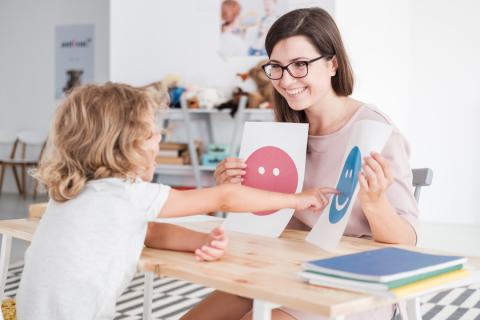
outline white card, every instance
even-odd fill
[[[339,174],[336,187],[340,194],[332,196],[330,204],[325,208],[311,231],[307,236],[306,241],[318,246],[323,249],[330,251],[334,250],[337,246],[345,230],[354,203],[359,189],[358,180],[358,175],[361,170],[362,162],[363,157],[368,156],[372,151],[381,152],[392,132],[392,126],[380,122],[369,120],[363,120],[357,122],[354,127],[345,151],[342,170]]]
[[[308,131],[308,124],[269,122],[245,122],[239,157],[247,162],[246,174],[242,184],[248,186],[265,190],[286,193],[298,193],[303,187]],[[223,225],[225,229],[252,234],[274,237],[278,237],[285,228],[294,213],[294,209],[282,209],[274,212],[248,213],[229,213]]]

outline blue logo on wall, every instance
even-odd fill
[[[361,154],[359,149],[356,145],[350,152],[346,160],[339,180],[336,188],[339,192],[339,194],[334,196],[330,207],[329,216],[330,223],[334,224],[341,220],[345,214],[348,208],[356,186],[358,181],[358,176],[361,166]]]

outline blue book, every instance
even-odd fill
[[[305,270],[323,273],[323,274],[350,278],[360,280],[381,282],[382,283],[393,281],[455,266],[465,264],[467,259],[465,257],[428,254],[402,249],[391,247],[383,248],[351,254],[329,258],[309,261],[305,263],[304,268]]]

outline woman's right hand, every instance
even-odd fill
[[[329,201],[328,195],[340,193],[336,189],[327,187],[321,187],[309,189],[300,193],[296,194],[295,195],[297,199],[296,210],[300,210],[311,209],[315,211],[319,211],[323,209],[328,205]]]
[[[220,162],[217,166],[214,173],[215,180],[217,185],[229,183],[240,183],[244,180],[241,178],[245,175],[246,171],[245,172],[246,165],[244,161],[237,158],[229,157]]]

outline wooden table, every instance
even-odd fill
[[[271,309],[281,305],[314,313],[336,319],[341,319],[346,315],[388,305],[405,300],[376,297],[366,294],[305,284],[297,275],[302,269],[302,263],[305,261],[378,248],[386,246],[371,240],[348,237],[343,238],[337,250],[333,253],[326,252],[304,241],[307,233],[303,231],[285,230],[279,238],[269,238],[233,232],[229,232],[230,240],[228,254],[220,260],[212,263],[204,262],[200,263],[195,260],[192,254],[166,250],[144,249],[140,263],[141,270],[153,273],[158,276],[165,276],[177,278],[234,294],[254,299],[254,319],[270,319]],[[412,295],[406,298],[408,319],[421,318],[417,296]],[[218,224],[218,223],[182,223],[183,226],[202,231],[208,231]],[[434,253],[430,250],[404,246],[396,246],[413,250]],[[480,259],[469,258],[469,263],[480,267]],[[147,294],[152,289],[146,288]]]
[[[286,230],[280,238],[269,238],[233,232],[229,232],[230,242],[228,253],[218,262],[199,262],[195,260],[193,254],[174,251],[144,248],[139,263],[139,270],[146,273],[146,281],[144,311],[144,319],[150,319],[153,275],[172,277],[196,283],[223,291],[254,299],[254,319],[269,319],[272,308],[281,305],[314,313],[334,319],[341,319],[347,315],[398,302],[399,300],[371,296],[371,295],[305,284],[297,275],[302,269],[302,261],[350,253],[382,247],[383,245],[370,240],[344,237],[335,253],[328,253],[304,241],[307,232]],[[12,237],[30,241],[38,223],[39,219],[0,220],[0,232],[3,236],[0,260],[0,293],[4,293]],[[420,318],[417,296],[407,296],[409,318]],[[220,222],[197,222],[195,223],[179,223],[184,226],[201,231],[209,231]],[[480,267],[480,258],[469,258],[469,264]],[[432,252],[432,250],[408,247],[410,249],[426,252]]]

